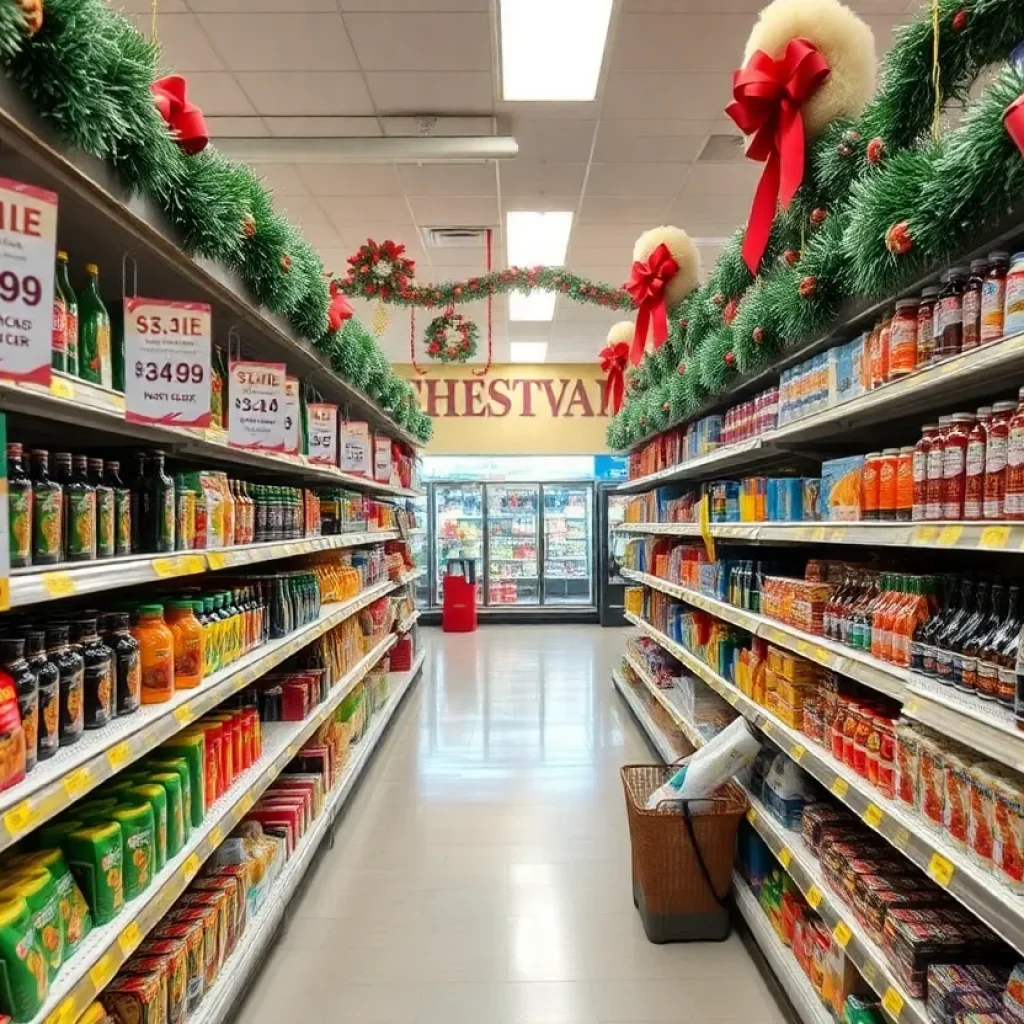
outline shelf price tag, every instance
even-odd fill
[[[955,872],[955,867],[949,860],[939,853],[934,853],[931,858],[928,865],[927,870],[928,875],[944,887],[948,887]]]
[[[300,411],[299,392],[299,382],[297,378],[287,376],[285,382],[285,397],[284,401],[285,419],[285,439],[284,454],[293,455],[299,455],[299,415]]]
[[[852,932],[846,922],[840,920],[833,929],[833,935],[838,945],[845,949],[849,942],[852,936]]]
[[[67,794],[71,799],[75,799],[87,790],[92,785],[92,774],[88,766],[83,766],[68,774],[64,779],[64,788]]]
[[[951,547],[957,544],[963,531],[963,527],[956,525],[949,525],[942,528],[939,533],[937,540],[938,547]]]
[[[15,838],[35,827],[38,816],[32,809],[28,800],[24,800],[3,815],[4,826],[10,838]]]
[[[181,874],[188,883],[197,874],[200,866],[200,859],[196,853],[192,853],[183,863],[181,869]]]
[[[0,177],[0,300],[3,306],[3,329],[0,350],[0,377],[19,382],[32,382],[48,388],[51,381],[51,358],[55,337],[62,334],[66,351],[66,324],[58,325],[54,319],[54,275],[58,204],[58,195],[46,189]]]
[[[816,885],[812,885],[807,891],[806,896],[807,901],[811,908],[816,910],[821,903],[823,898],[821,890]]]
[[[101,992],[113,977],[116,969],[113,957],[109,954],[105,954],[89,971],[89,977],[96,993]]]
[[[887,988],[882,1000],[882,1005],[885,1010],[894,1020],[898,1020],[904,1005],[904,998],[891,986]]]
[[[758,816],[758,812],[756,808],[750,807],[747,812],[746,816],[749,823],[754,824],[757,820]]]
[[[309,444],[309,459],[312,464],[337,466],[338,462],[338,411],[337,406],[325,403],[312,403],[307,406]]]
[[[862,816],[863,820],[871,827],[877,829],[884,817],[883,811],[876,804],[869,803]]]
[[[125,379],[125,417],[127,422],[205,428],[211,423],[211,357],[212,313],[209,304],[159,300],[137,297],[124,299]]]
[[[127,741],[122,741],[110,749],[107,753],[107,757],[109,765],[115,772],[120,770],[127,760],[130,754],[130,747]]]
[[[1010,529],[1008,526],[990,526],[982,529],[979,546],[983,548],[998,549],[1004,548],[1007,544],[1009,539]]]
[[[44,590],[49,598],[56,599],[74,595],[77,589],[74,579],[69,573],[61,571],[42,573],[42,585]]]
[[[285,364],[262,362],[235,361],[230,366],[229,443],[231,447],[254,451],[283,453],[285,446],[285,395],[286,369]]]
[[[791,851],[788,847],[784,847],[779,851],[778,858],[784,868],[788,868],[792,859]]]
[[[122,953],[126,956],[130,955],[139,945],[142,939],[141,931],[138,924],[134,921],[127,925],[120,934],[118,940]]]
[[[833,782],[830,788],[832,793],[841,799],[845,796],[849,788],[846,780],[838,776]]]

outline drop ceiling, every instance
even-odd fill
[[[500,96],[496,0],[157,0],[157,32],[168,68],[187,74],[190,96],[203,107],[212,136],[260,137],[513,134],[521,147],[517,160],[483,164],[257,165],[286,211],[319,250],[328,269],[344,276],[347,257],[368,237],[405,242],[421,283],[466,278],[485,271],[484,248],[425,248],[420,231],[430,227],[477,226],[493,228],[495,268],[504,267],[502,227],[507,210],[572,210],[575,216],[566,266],[576,273],[613,284],[625,280],[636,236],[653,225],[673,222],[700,240],[706,268],[718,254],[713,240],[728,235],[745,217],[760,167],[740,158],[724,163],[694,163],[710,135],[736,132],[721,111],[729,99],[730,76],[760,5],[759,0],[616,0],[597,98],[585,103],[506,103]],[[559,299],[551,323],[509,323],[506,302],[499,297],[493,307],[495,360],[507,359],[509,341],[547,341],[549,362],[593,361],[616,314]],[[893,28],[911,18],[919,0],[853,0],[852,5],[873,27],[879,56],[890,47]],[[409,361],[410,312],[393,306],[382,343],[392,361]],[[121,6],[149,32],[151,0],[131,0]],[[486,335],[486,309],[481,303],[460,308]],[[421,360],[423,330],[433,314],[417,310],[414,332]],[[359,302],[357,312],[368,321],[373,309]]]

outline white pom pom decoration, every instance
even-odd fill
[[[628,320],[624,320],[616,323],[609,329],[606,340],[607,345],[613,345],[622,342],[631,342],[633,338],[635,330],[635,325],[633,321]]]
[[[673,226],[660,226],[644,232],[637,240],[634,247],[633,261],[645,261],[660,244],[665,244],[679,268],[677,272],[666,285],[664,292],[664,302],[669,308],[681,301],[699,285],[701,272],[701,260],[699,251],[686,232]]]

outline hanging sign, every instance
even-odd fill
[[[37,383],[48,387],[51,380],[51,356],[54,309],[54,282],[58,197],[51,191],[0,177],[0,294],[2,333],[0,349],[0,377],[16,381]]]
[[[312,463],[336,466],[338,462],[338,427],[337,423],[338,409],[335,405],[318,403],[308,404],[309,461]]]
[[[265,452],[283,452],[285,448],[285,397],[286,365],[277,363],[235,361],[231,364],[229,387],[229,443],[232,447]]]
[[[125,379],[125,417],[128,422],[190,427],[208,427],[211,421],[211,306],[204,303],[178,302],[137,297],[124,299]]]
[[[291,455],[299,455],[299,414],[300,410],[299,395],[299,383],[297,378],[287,376],[285,383],[285,453]]]

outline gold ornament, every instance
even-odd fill
[[[371,324],[372,333],[377,339],[381,338],[387,329],[389,322],[389,315],[386,305],[379,299],[372,315]]]

